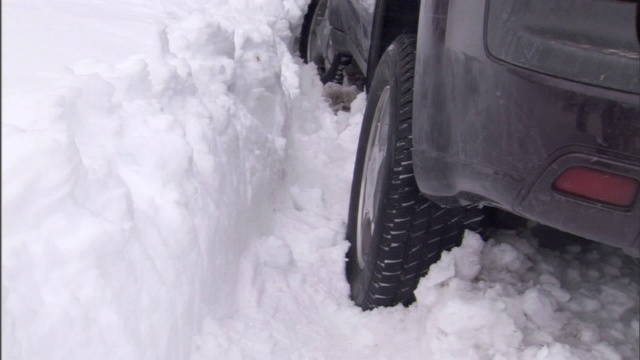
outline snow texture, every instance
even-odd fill
[[[109,0],[3,0],[2,159],[2,359],[134,359],[138,360],[211,359],[638,359],[640,334],[638,261],[605,246],[572,247],[560,253],[542,249],[530,234],[503,231],[484,243],[475,233],[467,233],[463,245],[445,254],[419,286],[415,305],[364,312],[352,305],[343,271],[348,244],[344,236],[352,168],[366,97],[349,89],[323,88],[312,65],[302,65],[293,45],[309,0]],[[334,114],[327,97],[340,104],[335,110],[351,108]]]

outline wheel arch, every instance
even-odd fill
[[[371,80],[379,62],[383,54],[389,45],[401,34],[416,34],[418,27],[420,7],[421,0],[378,0],[375,7],[371,38],[371,44],[369,51],[367,65],[367,92],[371,84]]]

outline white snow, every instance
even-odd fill
[[[309,0],[7,0],[2,3],[2,359],[418,359],[636,359],[640,357],[639,261],[604,246],[572,247],[560,253],[540,248],[531,234],[502,231],[486,242],[468,232],[462,246],[446,254],[417,288],[417,302],[408,308],[401,307],[363,312],[351,304],[343,267],[347,245],[344,234],[352,167],[366,98],[359,93],[347,112],[334,113],[324,96],[350,102],[353,89],[323,89],[312,65],[302,65],[292,44]]]

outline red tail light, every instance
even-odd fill
[[[553,188],[557,191],[589,199],[608,204],[623,207],[631,207],[638,192],[639,185],[638,180],[628,177],[586,167],[579,166],[570,168],[565,171],[554,181]]]

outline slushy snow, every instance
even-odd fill
[[[352,304],[344,274],[346,243],[344,236],[352,168],[366,97],[347,88],[323,88],[312,65],[304,65],[297,55],[295,43],[309,0],[110,0],[7,0],[2,3],[2,359],[129,359],[134,360],[213,359],[636,359],[640,358],[640,264],[618,250],[599,245],[567,247],[564,251],[545,250],[528,230],[497,231],[483,242],[476,233],[467,232],[462,246],[446,253],[419,284],[414,305],[363,312]],[[354,99],[347,111],[334,112],[327,98]],[[371,9],[373,1],[361,1]]]

